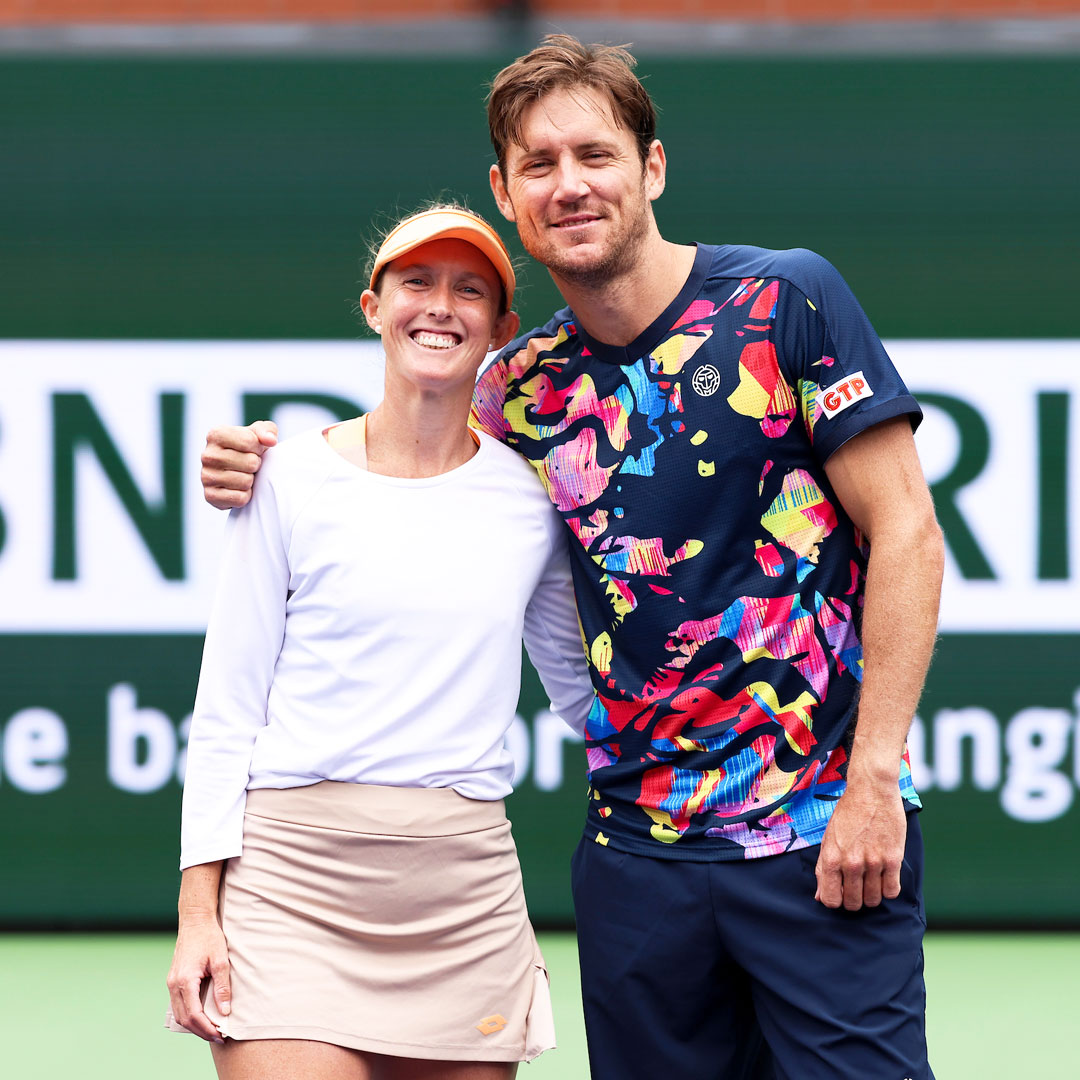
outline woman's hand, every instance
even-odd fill
[[[174,1019],[191,1032],[210,1042],[224,1043],[220,1032],[204,1011],[201,994],[203,981],[210,977],[215,1002],[222,1015],[228,1015],[231,1009],[230,968],[226,940],[216,918],[201,917],[181,922],[172,964],[167,980]]]

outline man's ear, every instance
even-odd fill
[[[506,220],[516,223],[516,218],[511,200],[508,194],[502,173],[498,165],[494,164],[489,169],[489,179],[491,188],[497,207]]]
[[[520,326],[520,318],[516,312],[510,311],[497,319],[494,325],[491,339],[494,350],[501,349],[518,334]]]
[[[368,325],[376,334],[381,333],[381,321],[379,317],[379,298],[377,293],[370,289],[365,289],[360,298],[360,306]]]
[[[652,202],[663,193],[666,185],[666,156],[662,143],[658,140],[654,140],[648,152],[644,165],[644,181],[647,198]]]

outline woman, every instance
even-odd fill
[[[503,742],[517,702],[522,635],[555,708],[581,730],[591,697],[564,548],[565,531],[530,467],[509,448],[466,427],[475,375],[486,353],[507,343],[519,326],[511,305],[516,280],[507,251],[487,222],[459,206],[442,206],[408,217],[391,230],[377,252],[361,305],[367,324],[384,339],[385,400],[368,415],[290,440],[268,452],[252,502],[231,516],[221,579],[208,631],[190,738],[183,813],[179,933],[169,984],[173,1024],[210,1040],[219,1077],[509,1080],[517,1066],[553,1044],[546,976],[527,917],[516,855],[502,805],[514,768]]]

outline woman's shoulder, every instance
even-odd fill
[[[258,475],[258,480],[280,492],[309,489],[312,484],[321,482],[334,467],[334,454],[327,444],[322,428],[315,428],[287,438],[265,451]]]
[[[473,429],[479,438],[488,458],[495,467],[504,472],[508,480],[529,479],[532,487],[538,486],[538,479],[535,468],[520,454],[505,443],[484,431]]]
[[[536,469],[530,461],[501,441],[483,432],[478,432],[490,466],[490,473],[497,478],[496,482],[520,505],[546,517],[558,517],[557,511],[552,503]]]

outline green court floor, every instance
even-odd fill
[[[164,979],[173,946],[168,936],[152,934],[61,935],[0,935],[0,1027],[5,1033],[0,1073],[11,1080],[144,1080],[212,1080],[214,1075],[207,1047],[193,1037],[170,1034],[161,1028],[165,1000]],[[1080,988],[1080,934],[1000,935],[934,933],[926,941],[929,1043],[937,1080],[1054,1080],[1080,1076],[1076,1045],[1078,992]],[[521,1080],[587,1080],[588,1073],[580,1015],[575,952],[572,934],[545,934],[540,936],[551,974],[561,1047],[520,1072]]]

